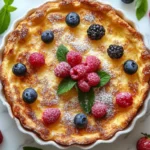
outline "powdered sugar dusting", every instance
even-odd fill
[[[71,111],[75,110],[80,107],[78,100],[78,98],[76,97],[67,102],[66,103],[64,106],[64,110],[67,111],[71,110]]]
[[[112,92],[107,92],[105,88],[104,86],[104,88],[100,89],[102,88],[98,89],[95,89],[95,102],[101,102],[107,105],[108,106],[107,115],[106,117],[108,117],[112,115],[113,113],[113,96]]]
[[[40,102],[41,106],[50,106],[57,105],[59,101],[59,98],[57,94],[56,94],[55,98],[51,100],[44,100]]]
[[[40,83],[42,86],[41,90],[42,100],[40,103],[42,106],[50,106],[58,104],[59,100],[59,96],[57,95],[57,91],[52,88],[50,88],[50,84],[46,78],[45,78],[41,80],[40,79]]]
[[[61,38],[64,33],[64,28],[62,27],[60,28],[58,28],[53,30],[55,37],[55,38],[59,39],[57,38]]]
[[[53,24],[57,21],[64,19],[63,18],[63,16],[59,14],[52,14],[48,16],[48,20]]]
[[[87,39],[81,39],[83,40],[76,38],[75,38],[73,34],[69,34],[71,35],[66,35],[65,38],[66,42],[71,45],[74,49],[80,52],[84,52],[90,49],[91,49],[90,43],[89,43]]]
[[[84,18],[85,20],[89,22],[93,22],[95,20],[95,16],[91,13],[87,14],[84,16]]]
[[[82,42],[81,40],[77,40],[73,42],[70,42],[70,43],[74,49],[78,50],[79,52],[83,52],[89,49],[90,49],[90,46],[89,45],[86,41]]]
[[[110,70],[110,67],[107,61],[103,61],[102,64],[102,70],[106,71],[108,73],[110,73],[108,74],[112,77],[115,77],[114,73]]]
[[[67,125],[73,125],[74,115],[70,114],[69,112],[65,112],[63,115],[62,120],[62,122],[66,124]]]

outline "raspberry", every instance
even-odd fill
[[[78,85],[79,89],[83,92],[88,92],[90,90],[90,86],[86,80],[86,78],[84,78],[78,81]]]
[[[43,55],[43,54],[36,52],[34,53],[32,53],[29,58],[29,62],[31,66],[36,67],[40,67],[45,64],[45,59]]]
[[[62,77],[62,78],[70,76],[70,71],[71,67],[68,63],[64,62],[62,62],[58,64],[54,70],[55,75],[58,77]]]
[[[97,57],[93,56],[87,56],[86,61],[84,64],[86,66],[87,70],[87,72],[94,72],[98,70],[100,65],[100,61]]]
[[[43,122],[47,125],[51,124],[57,121],[59,118],[61,114],[59,109],[57,108],[50,108],[46,109],[43,113],[43,117],[42,115]]]
[[[123,93],[118,93],[116,96],[116,103],[121,107],[125,108],[131,105],[132,105],[133,101],[132,96],[129,92],[121,92]]]
[[[83,64],[79,64],[79,65],[74,66],[70,71],[71,78],[75,80],[79,80],[80,79],[86,75],[86,68]]]
[[[3,136],[1,130],[0,133],[0,145],[3,141]]]
[[[95,118],[101,118],[105,116],[107,112],[107,106],[104,104],[100,102],[98,102],[94,104],[92,108],[92,113]]]
[[[95,86],[99,84],[100,80],[100,78],[97,73],[93,72],[91,74],[90,72],[87,76],[87,80],[89,85],[91,86]]]
[[[72,67],[73,67],[81,63],[82,59],[82,57],[79,52],[71,51],[69,53],[68,51],[66,58],[67,56],[67,61],[71,66]]]

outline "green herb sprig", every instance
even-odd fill
[[[68,78],[64,78],[60,83],[57,90],[57,94],[60,95],[65,93],[69,91],[73,88],[75,87],[78,93],[78,98],[80,105],[84,111],[84,112],[88,114],[89,113],[91,112],[91,109],[94,103],[95,97],[94,88],[92,88],[91,88],[89,92],[83,92],[78,88],[77,83],[77,82],[73,80],[69,77]],[[97,73],[99,76],[101,80],[100,81],[100,82],[95,88],[99,88],[102,87],[107,84],[110,80],[110,75],[104,71],[98,71]],[[64,45],[60,45],[57,50],[56,55],[59,62],[64,61],[66,61],[66,56],[69,51]]]
[[[12,12],[16,10],[17,8],[13,6],[10,5],[12,4],[14,0],[4,0],[4,4],[5,3],[3,7],[1,8],[0,13],[0,34],[1,34],[8,29],[10,23],[11,17],[10,12]]]
[[[32,147],[23,147],[23,150],[41,150],[43,149]]]
[[[136,0],[135,2],[136,16],[138,20],[140,20],[144,17],[148,10],[148,0]]]

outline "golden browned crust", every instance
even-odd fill
[[[101,139],[106,140],[112,137],[116,132],[126,128],[137,113],[146,98],[149,86],[148,82],[150,78],[150,61],[149,53],[146,49],[143,42],[142,36],[111,7],[92,0],[62,0],[64,1],[48,2],[37,9],[21,21],[17,25],[13,32],[9,34],[3,55],[3,59],[1,67],[1,76],[5,97],[11,106],[14,116],[19,119],[23,127],[37,134],[42,139],[46,141],[55,141],[60,144],[66,145],[77,144],[89,144]],[[74,127],[72,121],[72,117],[77,113],[82,112],[76,97],[77,95],[76,91],[72,90],[60,97],[56,95],[57,86],[60,81],[53,73],[54,68],[58,63],[55,56],[56,50],[59,44],[63,44],[69,48],[81,52],[84,56],[91,55],[96,55],[102,62],[102,68],[110,73],[112,78],[109,84],[105,88],[96,90],[96,100],[100,100],[109,105],[110,109],[107,116],[100,120],[95,120],[92,115],[88,115],[88,124],[87,129],[79,130]],[[46,126],[43,123],[41,117],[44,110],[49,107],[57,107],[61,109],[61,117],[54,125]],[[90,41],[87,37],[86,32],[87,28],[93,23],[98,23],[103,25],[106,30],[106,35],[101,41]],[[130,91],[134,97],[134,101],[133,105],[125,109],[118,107],[115,103],[115,97],[116,93],[121,91]],[[36,51],[40,52],[46,57],[46,63],[45,67],[39,70],[30,67],[28,63],[29,54]],[[119,60],[111,60],[107,55],[106,50],[110,44],[118,44],[123,46],[125,50],[124,56]],[[34,104],[28,105],[23,102],[21,96],[23,90],[28,87],[32,87],[36,89],[38,93],[38,99]],[[65,25],[65,15],[71,11],[75,11],[81,16],[81,23],[77,28],[71,29]],[[132,76],[124,73],[122,66],[123,62],[128,59],[133,59],[138,63],[139,67],[138,72]],[[18,78],[13,75],[11,70],[13,65],[18,62],[24,63],[27,67],[28,71],[27,76]],[[54,31],[55,39],[51,45],[46,45],[40,41],[40,35],[45,29],[50,29]]]

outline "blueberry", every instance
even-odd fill
[[[121,1],[127,4],[131,3],[135,0],[123,0]]]
[[[74,123],[77,128],[81,129],[86,128],[87,124],[88,123],[87,118],[84,114],[80,113],[81,114],[77,114],[74,119]]]
[[[47,44],[51,43],[53,41],[54,37],[54,35],[52,31],[48,30],[46,31],[44,31],[41,36],[42,41]]]
[[[137,69],[138,71],[138,66],[136,62],[132,60],[127,60],[124,64],[124,71],[128,74],[132,74],[136,73]]]
[[[78,14],[74,12],[69,13],[66,17],[66,22],[68,26],[72,27],[76,27],[80,22],[80,18]]]
[[[14,65],[12,69],[12,72],[17,76],[24,76],[26,74],[27,70],[25,65],[21,63],[18,63]]]
[[[38,95],[36,91],[35,90],[31,88],[26,88],[28,89],[25,89],[22,95],[22,97],[24,101],[25,102],[30,104],[34,102],[36,101],[34,100],[36,100]]]

